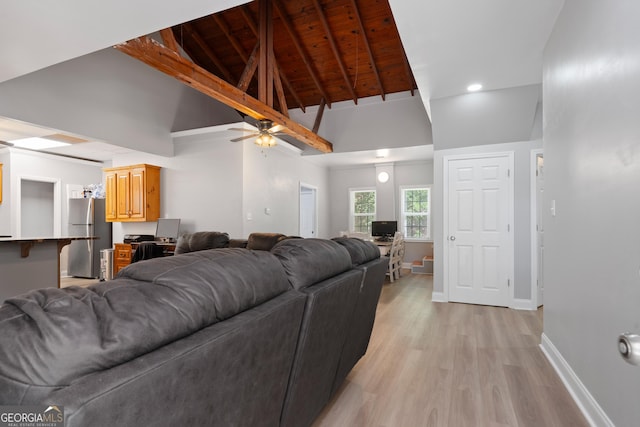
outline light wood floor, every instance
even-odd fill
[[[313,427],[390,427],[439,426],[462,427],[533,426],[537,427],[560,426],[589,426],[539,347],[542,325],[542,309],[535,312],[463,304],[431,302],[432,276],[404,274],[402,280],[384,285],[368,352],[355,367],[338,393],[316,421]]]

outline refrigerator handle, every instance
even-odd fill
[[[92,224],[93,222],[93,217],[92,213],[93,207],[93,199],[89,199],[87,204],[87,208],[85,224]]]
[[[91,225],[92,224],[94,223],[94,219],[92,214],[93,208],[93,199],[89,199],[89,200],[87,204],[86,221],[85,220],[86,227],[86,231],[85,236],[90,237]],[[91,255],[91,242],[90,240],[86,240],[87,248],[87,249]]]

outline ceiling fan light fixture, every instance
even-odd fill
[[[272,135],[267,132],[261,132],[259,136],[256,138],[255,143],[257,146],[264,147],[273,147],[273,146],[277,145],[277,143],[275,139]]]

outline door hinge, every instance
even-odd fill
[[[510,279],[507,280],[508,287],[510,287]]]
[[[510,177],[510,169],[508,169],[507,172],[507,176]]]
[[[507,231],[510,232],[510,224],[508,224],[507,227]]]

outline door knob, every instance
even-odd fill
[[[456,240],[456,237],[455,236],[451,236],[450,235],[449,240],[454,241]]]
[[[635,334],[627,333],[623,333],[618,338],[618,349],[623,359],[629,363],[635,365],[640,365],[640,336]]]

